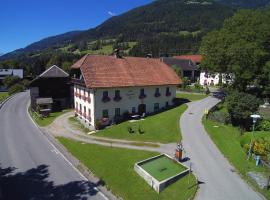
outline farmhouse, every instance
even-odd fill
[[[158,59],[114,56],[90,55],[86,55],[74,64],[71,68],[72,81],[74,84],[74,97],[75,111],[78,119],[91,129],[95,129],[97,125],[101,123],[108,124],[112,123],[124,116],[131,114],[143,115],[159,111],[173,105],[173,101],[176,94],[176,86],[181,83],[178,77],[170,67]]]

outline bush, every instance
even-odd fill
[[[200,92],[204,89],[203,88],[197,81],[194,85],[194,88],[196,92]]]
[[[25,88],[22,84],[18,83],[10,87],[8,91],[9,95],[15,94],[15,93],[24,91],[25,89]]]
[[[262,120],[258,126],[258,128],[257,126],[258,130],[266,131],[270,131],[270,121],[268,120]]]
[[[209,113],[208,118],[209,119],[220,123],[227,124],[231,123],[230,117],[228,113],[219,111],[214,111],[216,112]]]
[[[210,94],[210,91],[208,86],[206,86],[205,94],[208,95]]]

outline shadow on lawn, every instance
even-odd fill
[[[30,169],[24,172],[15,172],[16,168],[9,167],[7,168],[2,168],[0,165],[0,200],[26,200],[30,199],[34,200],[38,199],[47,200],[51,200],[58,199],[56,200],[69,199],[75,200],[84,199],[88,199],[87,197],[95,195],[98,192],[93,188],[98,185],[87,181],[74,181],[66,184],[60,185],[55,186],[52,181],[48,181],[49,174],[48,170],[48,166],[44,165],[40,165],[35,168]]]

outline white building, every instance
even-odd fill
[[[225,74],[215,73],[201,72],[200,75],[200,85],[206,85],[211,86],[211,85],[215,86],[213,85],[218,85],[220,82],[220,78],[222,78],[221,83],[226,84],[231,83],[233,79],[231,74]]]
[[[147,114],[159,111],[173,105],[173,101],[176,94],[176,86],[181,83],[178,77],[170,67],[158,59],[129,57],[121,58],[110,56],[86,55],[78,61],[72,66],[72,70],[74,87],[74,97],[75,111],[78,118],[91,129],[97,128],[97,124],[105,123],[110,123],[123,117],[126,113],[133,114],[143,115],[143,113]]]
[[[4,91],[8,89],[7,88],[3,86],[2,81],[8,76],[17,76],[22,79],[23,77],[23,69],[0,69],[0,91]]]

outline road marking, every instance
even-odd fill
[[[52,146],[54,150],[50,150],[53,151],[57,154],[56,152],[58,152],[65,161],[80,175],[85,181],[89,181],[73,164],[61,153],[49,139],[45,136],[46,139],[48,143]],[[28,115],[28,116],[32,122],[36,127],[39,132],[43,135],[44,135],[39,128],[30,115],[28,111],[28,109],[30,105],[30,101],[28,101],[26,109],[26,111]],[[104,199],[109,200],[108,197],[107,197],[96,187],[94,187],[94,191],[95,189]]]

